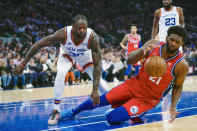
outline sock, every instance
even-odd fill
[[[54,110],[58,110],[60,113],[60,100],[55,99],[54,102]]]
[[[86,110],[90,110],[95,108],[98,106],[93,106],[93,104],[90,99],[89,97],[89,99],[85,101],[78,106],[76,108],[72,109],[73,113],[74,116],[79,113]],[[100,96],[100,105],[99,103],[98,107],[106,106],[109,105],[109,104],[105,96],[107,94],[102,94],[104,95]]]

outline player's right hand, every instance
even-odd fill
[[[21,64],[19,64],[19,65],[12,69],[12,73],[16,76],[19,74],[22,74],[23,71],[25,66]]]
[[[169,121],[169,123],[172,123],[177,116],[178,114],[179,113],[175,110],[177,109],[170,109],[169,111],[171,118]]]
[[[96,91],[93,90],[90,97],[92,97],[90,99],[93,104],[93,106],[98,106],[100,103],[100,97],[97,89]]]

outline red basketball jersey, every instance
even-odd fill
[[[149,52],[148,56],[144,62],[143,63],[139,73],[134,79],[137,81],[138,81],[139,86],[133,86],[138,88],[135,88],[129,89],[132,91],[141,95],[153,98],[154,99],[161,100],[169,91],[172,87],[174,76],[173,72],[175,67],[177,63],[183,59],[183,55],[179,52],[174,56],[172,58],[166,59],[165,58],[166,64],[166,70],[165,74],[159,77],[153,77],[149,75],[146,73],[144,68],[145,62],[149,57],[154,56],[163,56],[161,55],[161,51],[162,47],[167,43],[163,42],[159,42],[158,45],[160,45],[160,48],[153,49],[153,50]],[[131,82],[130,84],[132,84]]]
[[[131,34],[130,32],[127,46],[127,59],[129,54],[130,54],[130,52],[137,50],[139,47],[139,41],[140,43],[138,33],[134,38]]]

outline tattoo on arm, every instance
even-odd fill
[[[54,43],[55,42],[63,42],[64,40],[65,35],[64,33],[64,29],[65,28],[61,29],[55,32],[55,33],[44,38],[35,43],[30,49],[26,55],[24,60],[23,63],[23,64],[27,64],[30,59],[40,48],[48,46]]]
[[[93,74],[93,90],[98,90],[99,82],[100,82],[101,72],[101,59],[100,46],[99,39],[96,33],[94,32],[93,31],[93,36],[90,42],[90,48],[92,51],[92,56],[94,65]]]
[[[144,54],[145,49],[149,46],[153,44],[155,44],[159,41],[152,39],[148,41],[143,45],[143,46],[135,51],[132,51],[129,55],[127,61],[128,64],[134,64],[138,62],[140,60],[148,56],[146,55],[148,54]]]

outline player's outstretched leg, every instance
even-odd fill
[[[105,95],[104,93],[101,97],[100,95],[100,104],[97,106],[93,106],[93,104],[90,99],[87,100],[82,103],[78,106],[72,109],[61,111],[61,119],[65,120],[67,119],[71,119],[79,113],[86,110],[91,110],[97,107],[100,107],[109,105],[109,104],[105,96]]]
[[[130,119],[130,116],[127,111],[123,106],[121,106],[119,107],[114,109],[110,109],[105,112],[106,120],[107,118],[108,123],[112,125],[116,124],[120,124],[125,121]]]

